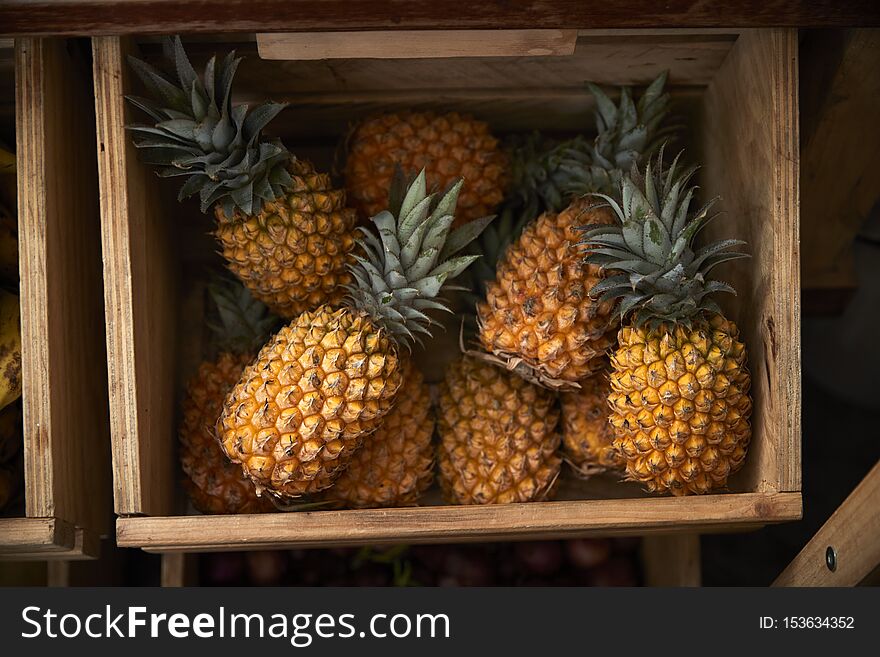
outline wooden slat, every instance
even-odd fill
[[[161,558],[161,587],[178,587],[191,586],[196,584],[197,572],[198,565],[197,560],[197,555],[178,552],[163,554]]]
[[[719,299],[738,325],[748,350],[754,403],[752,445],[740,483],[747,489],[767,492],[800,490],[801,391],[800,386],[800,293],[798,233],[797,31],[772,29],[745,33],[740,37],[706,94],[703,105],[701,182],[706,200],[718,194],[723,198],[716,207],[725,213],[707,227],[707,239],[736,238],[747,240],[751,258],[720,267],[712,274],[735,285],[738,296]]]
[[[646,536],[643,541],[641,553],[646,586],[663,587],[697,587],[701,585],[700,539],[698,534],[680,534],[678,535],[668,535]]]
[[[95,98],[98,120],[98,141],[110,401],[115,509],[119,513],[169,514],[173,489],[173,367],[175,350],[172,330],[175,292],[172,284],[171,243],[164,232],[168,222],[162,215],[158,185],[150,169],[139,162],[126,130],[126,109],[123,96],[128,78],[128,67],[123,65],[124,48],[119,38],[110,37],[93,39]]]
[[[505,0],[446,0],[442,2],[399,2],[368,0],[201,0],[195,3],[182,0],[5,0],[0,7],[0,29],[3,33],[32,34],[48,33],[90,35],[190,32],[246,32],[299,30],[508,28],[513,29],[578,27],[582,28],[819,26],[880,25],[880,10],[873,0],[791,2],[787,0],[725,0],[717,3],[693,2],[658,3],[641,0],[536,0],[514,3]]]
[[[802,67],[807,96],[811,101],[809,115],[804,117],[807,132],[803,135],[801,166],[802,185],[801,214],[803,288],[833,291],[842,298],[856,285],[854,258],[852,249],[855,236],[880,198],[880,168],[877,164],[877,154],[880,150],[880,74],[880,30],[854,29],[841,32],[820,31],[806,35],[802,51],[806,48],[809,58]]]
[[[260,58],[272,60],[317,60],[351,58],[371,58],[382,59],[538,56],[560,56],[573,54],[578,34],[577,30],[496,30],[459,30],[324,32],[260,33],[256,35]]]
[[[856,586],[880,565],[880,462],[877,463],[850,495],[774,582],[773,586]],[[836,557],[835,569],[831,571],[826,562],[826,553],[829,547],[834,550]]]
[[[433,507],[232,516],[131,517],[117,519],[117,544],[123,547],[140,547],[159,552],[176,551],[240,550],[275,547],[359,545],[381,543],[430,543],[515,540],[585,536],[638,535],[676,531],[688,532],[750,527],[796,519],[801,516],[801,499],[798,493],[768,495],[754,494],[709,495],[700,497],[627,500],[604,500],[483,506]]]
[[[76,541],[75,528],[67,522],[53,518],[0,518],[0,559],[9,560],[21,560],[35,555],[44,559],[52,553],[61,553],[74,549]]]
[[[18,174],[18,216],[21,283],[23,388],[26,509],[28,517],[56,517],[96,532],[108,531],[110,475],[101,278],[99,220],[90,80],[87,61],[69,52],[63,39],[18,39],[15,53],[17,88],[16,99]]]

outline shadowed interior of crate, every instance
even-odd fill
[[[14,148],[15,142],[15,87],[14,50],[11,40],[0,43],[0,139],[7,148]],[[25,517],[25,498],[23,484],[19,491],[0,512],[0,517]],[[15,213],[14,200],[15,193],[14,186],[14,179],[4,177],[0,191],[0,203],[11,212]],[[22,458],[23,448],[13,459]],[[16,401],[14,405],[20,405],[21,401]]]
[[[339,145],[351,123],[374,112],[410,108],[468,112],[488,122],[498,137],[536,129],[560,137],[578,132],[593,132],[592,103],[583,83],[588,80],[606,85],[631,84],[640,89],[663,69],[669,69],[675,119],[681,124],[683,136],[675,147],[685,146],[689,162],[701,162],[714,154],[703,151],[703,101],[706,89],[738,37],[730,34],[713,34],[699,38],[670,36],[580,38],[574,57],[454,59],[450,60],[342,60],[286,62],[260,60],[251,41],[233,44],[246,58],[238,72],[237,100],[255,104],[266,99],[291,103],[267,130],[283,139],[292,152],[326,170],[338,170]],[[173,183],[162,183],[163,215],[168,222],[168,249],[174,253],[173,263],[178,299],[164,301],[177,307],[177,353],[159,355],[164,358],[175,358],[175,420],[179,420],[179,405],[186,379],[193,374],[204,354],[209,332],[204,322],[204,286],[210,270],[223,268],[212,237],[213,217],[200,214],[196,202],[176,203]],[[619,483],[613,475],[581,481],[565,465],[558,499],[603,499],[645,496],[637,485]],[[417,360],[429,383],[441,379],[443,366],[458,355],[458,321],[453,317],[431,343],[430,353],[417,351]],[[720,268],[719,275],[749,289],[739,299],[731,297],[720,300],[728,315],[742,327],[756,320],[752,318],[753,283],[751,266],[738,263],[735,268]],[[764,491],[769,475],[756,471],[759,466],[749,459],[743,471],[731,479],[729,492]],[[198,71],[212,52],[224,52],[230,45],[213,38],[187,44]],[[723,216],[720,235],[742,237],[741,219],[729,213]],[[139,42],[144,57],[156,62],[161,48],[153,39]],[[179,514],[187,508],[185,496],[178,485],[174,505]],[[704,200],[717,194],[710,181],[702,180]],[[424,499],[426,504],[442,503],[436,487]],[[756,423],[752,450],[762,442],[761,423]],[[751,370],[755,373],[753,345],[748,343]],[[756,412],[761,412],[760,389],[755,389]],[[183,476],[175,462],[176,482]],[[166,439],[176,441],[173,432]]]

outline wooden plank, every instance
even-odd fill
[[[75,528],[65,521],[53,518],[2,518],[0,522],[0,560],[20,560],[35,555],[44,559],[52,553],[61,553],[74,549],[76,541]]]
[[[738,40],[704,97],[702,119],[701,181],[705,199],[720,195],[723,199],[716,207],[725,213],[707,227],[707,239],[736,237],[747,241],[751,258],[723,266],[712,274],[733,284],[739,294],[718,299],[737,323],[748,350],[754,403],[752,419],[753,438],[748,459],[739,481],[745,489],[769,492],[800,490],[801,391],[800,386],[800,307],[798,191],[797,51],[797,32],[786,28],[746,32]]]
[[[854,29],[841,32],[821,30],[806,35],[800,49],[805,55],[801,70],[810,111],[804,118],[805,131],[802,142],[801,173],[802,200],[801,245],[803,288],[846,293],[857,285],[852,247],[856,234],[880,199],[880,169],[877,165],[877,154],[880,150],[880,87],[880,30]]]
[[[110,35],[140,33],[252,32],[304,30],[509,28],[513,29],[574,27],[595,28],[817,26],[880,25],[880,10],[873,0],[791,2],[787,0],[728,0],[710,3],[694,2],[654,3],[643,0],[621,0],[611,3],[598,0],[533,0],[527,3],[512,3],[507,0],[423,2],[377,2],[373,0],[201,0],[197,2],[170,0],[5,0],[0,7],[0,30],[6,34],[43,34]]]
[[[26,514],[31,517],[56,517],[95,532],[109,531],[109,440],[101,289],[100,234],[92,111],[88,62],[68,49],[64,39],[20,39],[16,41],[18,189],[18,217],[21,281],[23,392],[26,501]]]
[[[175,294],[170,250],[172,244],[165,232],[168,221],[162,213],[159,188],[154,174],[139,161],[124,127],[128,120],[123,96],[128,87],[128,67],[122,63],[126,49],[118,37],[93,39],[96,113],[98,117],[98,140],[108,364],[115,509],[119,514],[136,513],[159,515],[170,513],[174,485],[173,380],[174,345],[173,314]]]
[[[737,494],[679,498],[657,498],[633,500],[602,500],[483,506],[444,506],[351,511],[330,511],[301,513],[227,516],[130,517],[117,519],[117,544],[122,547],[140,547],[160,552],[175,551],[239,550],[275,547],[359,545],[381,543],[429,543],[516,540],[586,536],[635,535],[681,531],[689,532],[748,527],[796,519],[801,516],[801,499],[798,493],[779,494]]]
[[[644,572],[645,585],[657,587],[699,587],[701,583],[700,539],[698,534],[689,534],[646,536],[643,540],[642,549],[642,560]]]
[[[373,58],[382,59],[541,56],[573,55],[578,34],[577,30],[495,30],[459,30],[324,32],[258,33],[256,37],[260,58],[272,60],[317,60],[351,58]]]
[[[870,575],[880,564],[880,462],[878,462],[850,495],[813,537],[776,580],[772,586],[854,586]],[[829,549],[833,551],[833,570],[829,565]]]
[[[197,559],[197,555],[177,552],[173,553],[162,554],[161,561],[161,587],[178,587],[191,586],[196,584],[197,570],[198,566]]]

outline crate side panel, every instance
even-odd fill
[[[117,513],[161,515],[170,512],[173,489],[173,365],[175,354],[173,319],[175,297],[166,216],[161,209],[157,179],[139,160],[124,127],[128,121],[124,98],[129,76],[124,60],[129,44],[113,36],[93,39],[96,113],[98,117],[98,140],[110,408],[115,508]]]
[[[99,220],[94,132],[88,61],[75,45],[62,39],[20,39],[16,45],[18,157],[21,167],[19,174],[19,220],[22,320],[23,393],[26,463],[26,509],[29,517],[54,516],[94,531],[107,532],[110,518],[110,466]]]
[[[799,491],[800,483],[801,406],[797,84],[797,31],[785,29],[766,29],[743,33],[705,94],[702,116],[703,187],[705,199],[720,194],[722,215],[707,228],[708,238],[736,237],[747,241],[752,258],[721,266],[714,275],[735,285],[738,296],[721,300],[736,321],[748,349],[754,402],[752,446],[741,480],[745,489],[761,491]]]

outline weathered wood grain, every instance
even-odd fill
[[[877,569],[880,564],[880,462],[869,473],[774,582],[773,586],[855,586]],[[834,552],[834,570],[828,567],[827,552],[830,547]]]
[[[88,63],[62,39],[17,39],[15,52],[18,183],[18,221],[20,256],[26,516],[33,518],[55,518],[97,534],[109,530],[110,465],[99,221],[93,114]]]
[[[182,0],[4,0],[0,5],[0,30],[6,34],[42,34],[113,35],[138,33],[253,32],[305,30],[513,28],[641,28],[670,27],[870,26],[880,24],[880,10],[874,0],[854,0],[843,3],[832,0],[727,0],[709,3],[692,0],[675,0],[658,4],[641,0],[533,0],[529,2],[449,0],[442,2],[351,0],[201,0],[197,2]]]
[[[722,295],[719,300],[737,322],[748,351],[754,404],[752,419],[753,437],[746,467],[739,476],[745,489],[769,492],[800,490],[801,391],[800,338],[800,287],[798,191],[797,34],[795,30],[778,29],[747,32],[740,37],[706,93],[703,104],[701,135],[701,180],[705,200],[720,194],[722,215],[706,227],[707,239],[736,238],[747,240],[751,258],[722,266],[712,274],[735,285],[737,296]]]
[[[480,506],[446,506],[350,511],[337,511],[231,516],[130,517],[117,519],[117,544],[123,547],[140,547],[157,552],[230,550],[323,545],[358,545],[388,543],[433,543],[622,535],[742,529],[799,518],[801,514],[801,494],[792,493],[764,495],[755,493],[678,498],[660,498],[629,500],[599,500]]]
[[[166,233],[168,221],[162,213],[161,196],[155,175],[139,162],[125,129],[126,111],[124,97],[129,74],[123,62],[126,47],[118,37],[93,39],[95,98],[98,121],[98,141],[110,403],[115,508],[117,513],[163,514],[171,511],[174,482],[173,370],[176,351],[173,331],[176,293],[173,284],[172,243]]]
[[[504,30],[458,30],[317,32],[260,33],[256,35],[260,58],[272,60],[318,60],[352,58],[390,59],[525,56],[560,56],[573,54],[578,35],[576,30]]]

